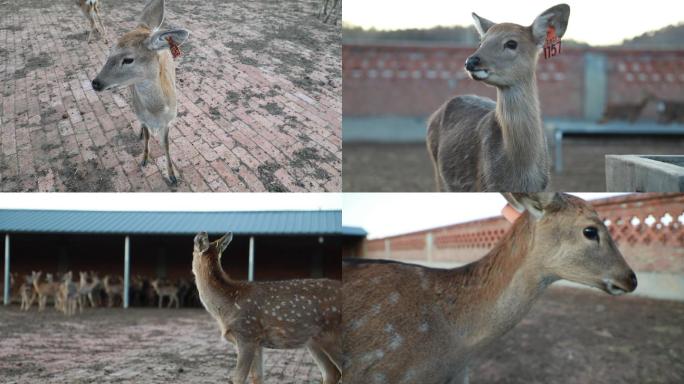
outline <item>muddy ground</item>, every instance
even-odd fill
[[[212,383],[227,382],[228,375],[236,365],[235,347],[220,340],[216,322],[202,309],[159,310],[155,309],[90,309],[82,314],[69,318],[51,309],[39,314],[35,307],[29,312],[21,312],[15,307],[0,309],[0,383],[135,383],[145,384],[160,383]],[[312,358],[303,350],[272,351],[266,350],[264,371],[267,383],[292,384],[296,383],[319,384],[321,376]]]
[[[395,144],[353,143],[345,142],[343,163],[344,191],[363,192],[433,192],[435,187],[433,168],[424,143]],[[569,191],[598,192],[605,191],[605,154],[682,154],[684,150],[684,138],[671,137],[665,138],[637,137],[633,138],[615,137],[583,137],[572,136],[563,138],[564,171],[560,174],[551,172],[551,182],[547,190],[554,191]],[[549,154],[554,155],[552,147]]]
[[[149,309],[97,309],[69,318],[51,310],[38,314],[34,308],[30,313],[20,312],[16,307],[0,309],[0,382],[7,383],[208,383],[225,382],[229,371],[236,365],[234,348],[219,341],[217,326],[202,309],[163,310]],[[635,383],[684,383],[684,303],[653,300],[631,296],[613,297],[594,291],[552,287],[533,307],[531,311],[493,350],[476,360],[471,366],[471,384],[589,383],[604,384]],[[303,350],[290,351],[267,351],[265,361],[266,383],[319,383],[320,375],[313,361]]]

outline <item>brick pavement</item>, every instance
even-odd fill
[[[192,32],[177,63],[178,117],[170,127],[170,151],[179,179],[177,188],[167,184],[163,152],[156,140],[151,140],[151,160],[145,168],[140,166],[143,144],[138,138],[140,126],[128,102],[130,96],[127,89],[95,93],[89,84],[104,63],[109,47],[100,38],[86,43],[86,21],[72,1],[28,0],[20,3],[0,0],[0,191],[339,191],[342,185],[340,26],[323,25],[314,17],[317,1],[309,0],[274,2],[265,0],[245,1],[188,1],[168,0],[164,27],[185,27]],[[138,0],[105,1],[102,9],[110,43],[134,26],[143,4]]]

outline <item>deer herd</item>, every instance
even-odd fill
[[[68,315],[82,313],[85,308],[111,307],[119,307],[123,305],[124,285],[123,277],[118,276],[106,275],[101,279],[95,271],[79,272],[79,278],[76,282],[72,270],[60,275],[33,271],[30,275],[23,276],[23,281],[16,290],[20,300],[20,310],[29,311],[35,303],[40,312],[44,311],[49,303],[53,304],[54,308]],[[182,279],[173,282],[167,279],[150,279],[136,274],[132,279],[129,288],[129,294],[133,306],[157,306],[161,309],[166,298],[166,307],[178,307],[188,305],[197,305],[197,295],[193,282]],[[18,275],[13,274],[10,279],[12,287],[18,282]]]

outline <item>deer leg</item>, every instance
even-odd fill
[[[141,137],[144,138],[144,148],[142,164],[143,168],[147,163],[149,155],[149,142],[150,134],[148,129],[143,123],[141,131]]]
[[[323,384],[335,384],[339,383],[341,376],[339,365],[341,362],[341,357],[331,356],[337,352],[330,353],[332,352],[326,349],[319,342],[311,340],[307,345],[307,349],[314,359],[320,370],[323,377]],[[332,360],[340,358],[335,362]]]
[[[89,18],[90,24],[90,28],[87,41],[90,42],[93,34],[93,32],[96,28],[95,21],[91,14]]]
[[[237,365],[232,375],[232,384],[245,384],[247,378],[252,366],[256,351],[258,346],[251,342],[242,341],[237,343],[238,354]]]
[[[158,307],[160,309],[162,308],[162,304],[163,298],[160,294],[159,296]]]
[[[169,152],[169,138],[168,125],[162,134],[163,145],[167,162],[167,166],[169,175],[169,179],[172,185],[177,185],[177,180],[174,172],[172,163]]]
[[[104,38],[105,43],[109,42],[108,41],[106,35],[106,29],[102,21],[102,19],[99,10],[99,5],[96,5],[95,7],[95,11],[97,18],[97,20],[101,27],[102,28],[101,33],[101,34]]]
[[[257,347],[254,355],[254,359],[252,363],[251,370],[251,374],[252,384],[263,384],[263,347]]]

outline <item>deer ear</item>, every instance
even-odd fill
[[[163,22],[164,16],[164,0],[149,0],[143,9],[140,20],[141,24],[146,25],[150,30],[155,30],[159,28]]]
[[[566,4],[560,4],[546,10],[535,19],[531,27],[533,36],[538,45],[543,45],[546,39],[547,31],[552,26],[555,30],[556,36],[561,37],[563,36],[567,28],[570,12],[570,7]]]
[[[474,25],[476,29],[481,37],[485,35],[486,33],[495,23],[476,14],[477,13],[472,13],[472,16],[474,20]]]
[[[230,232],[224,235],[224,236],[217,240],[217,243],[221,254],[224,250],[225,250],[233,238],[233,234]]]
[[[147,48],[151,50],[159,50],[169,48],[169,44],[166,37],[171,37],[174,42],[179,46],[183,44],[187,39],[189,35],[189,31],[182,29],[175,29],[173,30],[157,31],[150,36],[147,41]]]
[[[555,193],[545,193],[506,193],[502,194],[509,204],[519,212],[528,211],[533,218],[538,219],[544,215],[545,210],[558,195]]]

